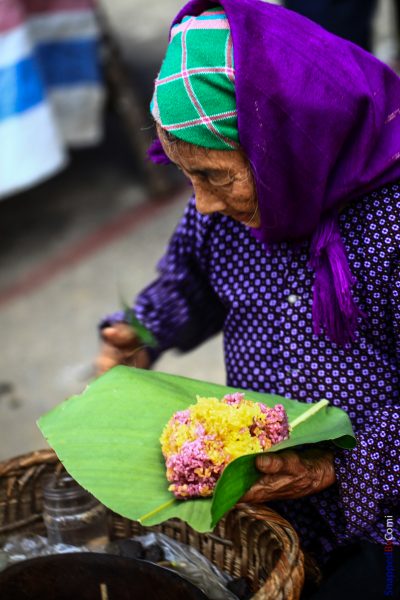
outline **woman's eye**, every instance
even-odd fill
[[[209,173],[208,175],[207,173],[207,178],[210,184],[215,186],[224,187],[230,186],[234,181],[234,178],[230,175],[219,173]]]
[[[196,180],[215,187],[230,187],[233,183],[235,179],[232,176],[224,174],[206,171],[197,171],[192,173],[186,172],[186,170],[179,167],[177,168],[182,171],[186,177],[192,180]]]
[[[232,185],[234,181],[234,179],[232,178],[227,179],[213,178],[209,178],[209,182],[213,185],[219,187],[228,187]]]

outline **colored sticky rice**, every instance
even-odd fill
[[[160,439],[167,470],[167,478],[170,483],[169,489],[177,498],[204,497],[211,496],[219,477],[228,463],[242,455],[262,452],[289,437],[289,429],[287,415],[283,405],[277,404],[272,409],[263,404],[246,400],[243,393],[234,393],[223,397],[222,399],[197,397],[197,403],[190,406],[185,410],[176,412],[171,418],[164,429]]]

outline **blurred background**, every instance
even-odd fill
[[[148,110],[152,87],[166,44],[169,23],[182,5],[181,0],[100,0],[0,0],[0,460],[46,446],[34,423],[39,416],[70,395],[81,392],[93,375],[93,361],[98,349],[97,325],[102,316],[121,308],[122,300],[129,302],[155,275],[155,267],[185,206],[191,190],[172,167],[152,167],[143,157],[155,131]],[[375,54],[394,68],[398,67],[397,15],[394,0],[364,1],[346,34],[361,36],[359,43],[370,46]],[[222,343],[220,336],[185,356],[170,352],[157,363],[157,369],[224,383]],[[286,5],[318,20],[327,18],[334,31],[350,19],[345,0],[338,2],[288,1]],[[328,15],[323,5],[339,4],[339,15]]]

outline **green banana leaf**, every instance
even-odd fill
[[[70,474],[104,504],[115,512],[146,525],[152,525],[174,517],[184,520],[197,531],[204,532],[212,530],[225,513],[230,510],[259,477],[255,464],[255,454],[238,458],[227,466],[218,483],[213,497],[204,499],[178,500],[169,492],[159,440],[162,430],[174,412],[183,409],[196,402],[196,395],[219,398],[238,389],[163,373],[118,366],[91,383],[81,395],[73,396],[42,417],[38,422],[39,428]],[[339,408],[328,406],[326,399],[311,405],[268,394],[246,391],[246,398],[272,406],[282,402],[287,412],[292,431],[289,439],[272,447],[269,451],[275,451],[299,445],[331,440],[341,448],[353,448],[356,443],[348,415]]]

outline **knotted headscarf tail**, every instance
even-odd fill
[[[239,142],[251,165],[257,190],[261,219],[261,228],[251,230],[252,235],[267,247],[282,241],[311,239],[310,265],[315,269],[313,320],[316,334],[323,328],[330,339],[344,344],[354,337],[360,312],[352,297],[353,278],[349,269],[344,247],[339,235],[337,214],[340,207],[359,199],[368,192],[400,178],[400,78],[385,65],[360,48],[327,32],[307,19],[282,7],[258,0],[218,0],[227,16],[232,36]],[[174,19],[172,27],[189,15],[197,16],[218,4],[209,0],[190,0]]]
[[[337,213],[326,217],[322,220],[312,238],[311,244],[309,265],[315,272],[315,279],[313,289],[313,302],[312,309],[314,332],[317,336],[324,330],[332,341],[342,346],[347,344],[354,340],[357,328],[358,318],[367,316],[358,308],[352,295],[352,289],[357,281],[350,271],[343,242],[339,230]]]

